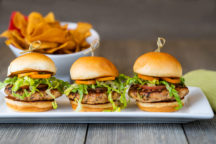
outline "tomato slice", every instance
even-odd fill
[[[96,84],[96,81],[94,80],[76,80],[75,83],[78,84],[88,84],[86,85],[91,84]]]
[[[115,77],[104,77],[100,78],[97,78],[96,81],[106,81],[115,80]]]
[[[159,80],[159,78],[155,77],[147,76],[139,74],[138,73],[138,77],[144,80],[149,80],[150,81],[155,80]]]
[[[175,84],[180,83],[180,78],[174,78],[162,77],[162,79],[168,82],[173,83]]]
[[[157,90],[166,89],[165,85],[149,86],[147,85],[140,85],[139,87],[143,89],[152,90]]]

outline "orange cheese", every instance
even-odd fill
[[[86,85],[91,84],[96,84],[96,81],[94,80],[76,80],[75,83],[78,84],[88,84]]]
[[[176,84],[176,83],[180,83],[180,78],[174,78],[162,77],[162,79],[168,82]]]
[[[156,77],[146,76],[138,74],[138,77],[144,80],[149,80],[150,81],[154,80],[158,80],[160,79]]]
[[[100,78],[97,78],[96,81],[106,81],[115,80],[115,77],[104,77]]]

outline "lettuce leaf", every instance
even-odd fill
[[[72,91],[72,93],[76,93],[78,92],[80,96],[78,103],[78,109],[77,107],[76,111],[79,111],[81,107],[81,102],[84,95],[84,94],[88,94],[88,89],[94,89],[98,87],[102,87],[107,88],[108,99],[110,103],[111,103],[113,107],[113,111],[119,111],[127,106],[127,100],[125,96],[126,95],[126,91],[128,87],[125,82],[127,78],[127,76],[120,74],[115,80],[111,81],[103,81],[105,82],[100,81],[96,81],[96,84],[87,85],[81,84],[73,84],[68,87],[64,92],[64,94],[68,96]],[[119,107],[116,105],[112,98],[112,93],[114,92],[118,92],[116,93],[120,94],[120,100],[121,106]]]
[[[15,76],[11,78],[10,77],[5,79],[5,81],[0,83],[0,89],[4,88],[7,85],[12,85],[12,95],[19,98],[23,100],[26,97],[28,97],[37,92],[40,92],[38,88],[37,88],[40,84],[44,84],[48,85],[48,89],[46,91],[47,94],[54,98],[53,107],[54,109],[57,108],[57,104],[54,95],[53,96],[50,90],[55,89],[56,89],[62,93],[64,93],[65,88],[68,87],[69,83],[62,80],[60,80],[54,77],[49,78],[45,79],[33,79],[27,76],[18,78],[19,77]],[[28,92],[25,88],[22,95],[16,94],[16,92],[23,86],[29,86],[29,90]],[[42,93],[41,96],[43,96]]]
[[[161,81],[161,83],[165,85],[167,90],[168,90],[169,94],[169,96],[173,97],[174,95],[174,97],[178,103],[179,106],[175,108],[178,110],[182,108],[183,106],[183,104],[181,100],[177,90],[175,89],[175,85],[169,83],[165,81]]]
[[[154,80],[152,81],[140,79],[137,74],[133,74],[135,75],[132,77],[127,77],[126,85],[127,83],[127,85],[136,84],[145,85],[152,86],[161,85],[161,84],[166,86],[166,88],[169,92],[169,94],[170,96],[175,98],[175,99],[178,103],[179,106],[175,108],[177,109],[181,109],[183,106],[182,102],[181,101],[180,97],[177,90],[175,89],[175,85],[166,81],[162,80]],[[185,82],[184,78],[181,77],[180,79],[180,83],[179,83],[180,85],[185,86]]]

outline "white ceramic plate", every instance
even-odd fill
[[[186,97],[185,105],[180,111],[171,113],[148,112],[144,112],[138,109],[133,101],[126,109],[121,112],[74,112],[71,107],[67,98],[63,96],[57,100],[58,104],[58,109],[46,112],[32,113],[25,113],[15,112],[9,109],[5,104],[3,92],[0,93],[0,123],[183,123],[192,121],[196,120],[209,119],[213,118],[214,114],[209,104],[207,99],[203,93],[200,88],[194,87],[189,87],[189,93]]]

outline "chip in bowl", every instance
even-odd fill
[[[40,13],[36,12],[31,12],[27,17],[19,12],[13,12],[11,16],[9,27],[6,31],[1,34],[0,37],[4,37],[8,39],[4,42],[8,45],[13,45],[17,48],[24,50],[28,50],[30,44],[35,41],[39,41],[41,42],[40,46],[37,46],[38,43],[34,43],[38,48],[33,50],[36,52],[48,54],[67,54],[77,52],[85,49],[90,47],[90,44],[86,40],[91,34],[90,29],[91,31],[92,25],[84,22],[78,22],[76,29],[69,29],[67,24],[63,25],[55,19],[55,16],[53,12],[48,13],[44,18]]]

